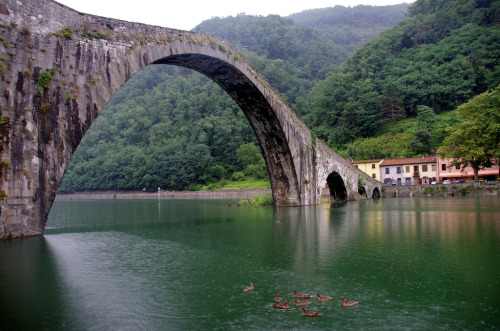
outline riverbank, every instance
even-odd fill
[[[487,184],[483,182],[466,182],[468,183],[448,184],[422,185],[400,186],[382,186],[382,197],[386,198],[391,197],[406,197],[429,196],[491,196],[500,195],[500,186],[498,182],[490,184]]]
[[[56,199],[96,199],[100,200],[109,199],[191,199],[233,199],[237,200],[244,199],[251,199],[256,195],[260,194],[271,193],[271,189],[263,188],[258,188],[256,189],[239,189],[208,191],[169,191],[153,192],[131,191],[91,191],[77,192],[69,194],[59,193],[56,195]]]
[[[91,191],[77,192],[70,194],[58,193],[55,199],[157,199],[208,199],[230,199],[237,200],[246,199],[251,200],[255,195],[268,193],[271,194],[271,189],[267,188],[257,188],[255,189],[224,189],[213,191],[161,191],[161,193],[155,192],[129,191]],[[490,184],[470,182],[472,183],[425,185],[403,186],[382,186],[382,198],[399,197],[438,196],[483,196],[500,195],[500,183]],[[328,199],[328,196],[323,197]]]

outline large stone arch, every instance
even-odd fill
[[[254,130],[262,150],[271,181],[274,203],[279,206],[299,205],[301,200],[294,163],[284,130],[278,118],[280,114],[276,113],[270,102],[265,95],[267,91],[270,95],[272,100],[279,100],[280,104],[285,105],[278,95],[268,86],[263,88],[262,84],[255,84],[246,73],[232,64],[228,64],[227,59],[222,59],[218,56],[201,54],[201,50],[196,54],[173,54],[154,61],[155,64],[166,64],[180,66],[195,70],[209,77],[226,91],[240,107]],[[257,74],[256,70],[250,67],[252,76]],[[260,82],[264,81],[262,77]]]
[[[0,7],[0,28],[4,41],[0,46],[0,52],[7,54],[2,63],[4,69],[0,81],[0,101],[1,111],[0,132],[2,136],[0,198],[0,238],[17,237],[42,234],[49,212],[65,170],[84,134],[110,99],[133,75],[146,66],[166,64],[186,67],[201,72],[216,82],[238,103],[255,131],[265,158],[271,182],[275,206],[302,206],[319,202],[323,183],[332,171],[338,172],[346,184],[347,194],[350,199],[360,176],[364,178],[369,196],[378,183],[359,171],[332,151],[313,134],[238,50],[226,41],[212,36],[128,22],[79,13],[52,0],[32,0],[24,2],[13,0],[2,0]]]

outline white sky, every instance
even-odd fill
[[[270,14],[277,14],[281,16],[286,16],[309,9],[332,7],[339,5],[352,7],[360,4],[378,6],[399,4],[404,2],[411,3],[415,0],[290,0],[173,0],[168,1],[149,0],[57,0],[56,1],[80,12],[141,23],[183,30],[190,30],[205,20],[215,17],[222,17],[235,16],[241,13],[249,15],[257,15],[266,16]]]

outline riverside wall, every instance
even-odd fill
[[[161,191],[160,195],[160,199],[232,199],[236,200],[247,199],[252,199],[255,195],[268,193],[271,194],[271,189],[260,188],[258,189],[239,189],[227,190],[205,191]],[[126,191],[87,191],[68,194],[61,193],[56,195],[56,200],[61,199],[158,199],[158,192]]]
[[[382,198],[401,197],[438,196],[500,196],[500,183],[490,184],[481,183],[472,183],[450,184],[399,186],[382,186]],[[252,199],[255,195],[262,194],[271,194],[271,189],[261,188],[256,189],[241,189],[206,191],[162,191],[160,194],[160,199],[232,199],[236,200],[245,199]],[[85,192],[65,193],[58,193],[55,200],[62,199],[158,199],[158,192],[126,191],[83,191]],[[329,197],[327,188],[323,193],[322,198]]]
[[[487,184],[483,182],[470,182],[472,183],[449,184],[422,185],[400,186],[382,186],[382,198],[397,197],[406,197],[429,196],[496,196],[500,195],[500,184],[497,182],[491,184]]]

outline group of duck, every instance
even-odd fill
[[[296,307],[301,307],[302,315],[309,317],[317,317],[323,315],[315,311],[310,311],[306,308],[313,302],[306,300],[312,298],[311,294],[298,293],[296,290],[292,292],[296,298],[293,302]],[[279,293],[275,293],[275,296],[273,300],[275,303],[270,306],[279,309],[290,309],[290,304],[289,300],[285,300],[282,304],[282,299]],[[343,307],[350,307],[354,306],[359,303],[353,300],[349,301],[344,298],[342,298],[340,302]],[[318,302],[324,302],[328,301],[333,298],[329,296],[322,295],[318,293],[316,296]],[[254,289],[253,284],[254,283],[250,283],[250,286],[245,287],[244,291],[246,292]],[[299,299],[307,299],[305,300],[297,300]]]

